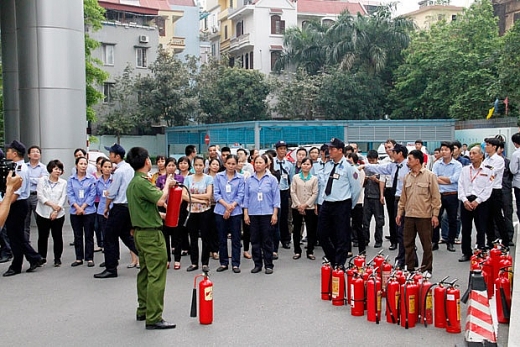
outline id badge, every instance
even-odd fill
[[[83,190],[79,190],[79,199],[84,199],[85,195],[84,196],[85,191]]]
[[[282,179],[287,180],[288,176],[287,174],[282,174],[281,177]]]
[[[230,184],[226,184],[226,185],[225,189],[226,193],[231,193],[231,186]]]
[[[103,197],[107,197],[108,195],[108,191],[107,190],[103,190],[102,195]]]
[[[335,180],[339,179],[340,175],[338,173],[334,173],[333,178],[333,179],[337,179]]]
[[[262,192],[258,192],[257,195],[257,200],[259,201],[263,201],[263,194]]]

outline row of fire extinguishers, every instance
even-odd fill
[[[466,303],[472,286],[472,274],[476,272],[481,272],[486,285],[488,299],[491,299],[495,294],[497,317],[499,323],[508,323],[510,318],[511,303],[513,280],[513,274],[512,267],[513,261],[508,248],[501,244],[501,240],[498,239],[493,242],[493,248],[486,250],[476,249],[470,259],[470,271],[468,289],[462,297],[461,301]]]
[[[385,313],[387,322],[393,324],[399,324],[406,329],[415,327],[416,323],[423,323],[425,327],[429,324],[439,328],[443,328],[450,333],[461,333],[460,302],[460,291],[455,284],[457,278],[450,281],[448,276],[436,284],[429,281],[431,275],[427,272],[409,272],[393,266],[388,262],[388,256],[384,257],[381,250],[374,258],[367,262],[365,254],[360,254],[349,261],[349,265],[346,271],[341,268],[333,269],[325,258],[321,270],[321,296],[323,300],[329,300],[336,306],[351,305],[351,316],[363,316],[367,310],[367,320],[377,324],[381,321],[382,305],[383,297],[386,302]]]

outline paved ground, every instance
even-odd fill
[[[122,259],[118,279],[97,280],[91,277],[101,269],[96,265],[103,261],[102,253],[96,253],[94,269],[83,266],[73,268],[69,265],[74,259],[73,247],[67,245],[72,239],[70,228],[64,232],[65,248],[62,267],[57,268],[47,265],[32,273],[24,273],[8,278],[0,277],[0,311],[4,319],[0,326],[1,346],[108,346],[168,346],[172,345],[183,346],[308,346],[315,345],[406,346],[464,346],[463,334],[448,334],[442,329],[420,326],[408,330],[384,321],[378,325],[366,321],[366,317],[354,317],[350,315],[350,307],[333,307],[330,302],[320,300],[320,262],[302,258],[296,261],[292,259],[292,250],[280,250],[280,259],[275,262],[274,275],[252,274],[248,271],[254,266],[251,260],[243,259],[241,275],[232,272],[214,273],[219,262],[212,260],[210,264],[214,286],[214,324],[207,326],[200,325],[197,319],[189,317],[194,274],[184,271],[189,264],[189,257],[183,257],[182,271],[168,270],[164,318],[177,324],[177,328],[169,331],[146,331],[143,322],[135,322],[136,295],[135,278],[138,270],[125,268],[130,258],[126,248],[122,247]],[[448,275],[458,279],[463,293],[467,287],[468,263],[457,263],[460,252],[448,253],[443,244],[434,255],[434,281]],[[500,325],[499,340],[501,346],[507,346],[508,325]],[[461,309],[463,325],[467,308],[463,304]],[[9,264],[0,264],[0,273],[6,271]],[[397,253],[388,251],[386,241],[384,251],[393,257]],[[36,244],[37,236],[33,229],[32,244]],[[370,246],[368,250],[370,257],[377,252]],[[323,252],[318,248],[315,254],[320,259]],[[29,266],[25,262],[24,271]]]

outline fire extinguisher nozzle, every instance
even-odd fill
[[[197,317],[197,297],[196,288],[193,288],[192,297],[191,308],[190,317]]]

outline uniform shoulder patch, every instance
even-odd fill
[[[359,176],[357,172],[354,172],[353,174],[353,178],[357,180]]]

